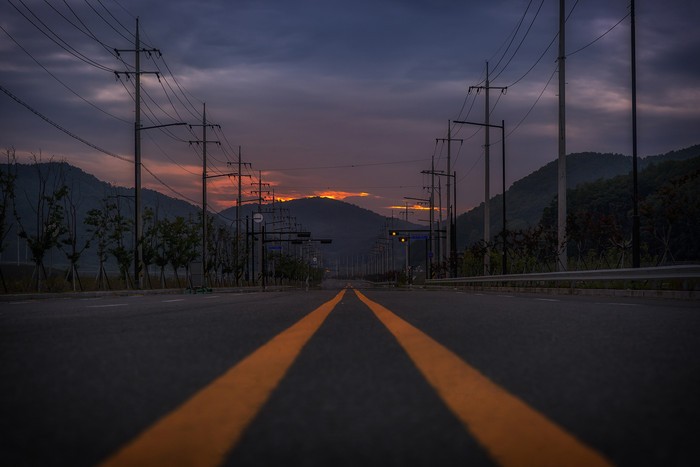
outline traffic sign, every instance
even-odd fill
[[[253,218],[254,222],[259,224],[260,223],[262,222],[264,218],[262,213],[255,213],[253,216]]]

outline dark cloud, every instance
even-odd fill
[[[484,119],[483,93],[465,98],[468,86],[482,83],[486,60],[490,60],[492,86],[510,85],[535,68],[503,95],[492,92],[493,119],[514,128],[530,110],[528,117],[508,139],[510,182],[556,158],[556,75],[545,89],[556,65],[557,43],[543,53],[557,33],[558,10],[549,2],[534,1],[523,19],[529,0],[502,0],[486,2],[363,0],[348,2],[304,1],[159,1],[103,0],[108,11],[90,1],[105,20],[83,2],[69,2],[74,12],[59,3],[54,6],[76,24],[82,21],[105,46],[89,38],[42,1],[23,2],[56,33],[78,52],[113,70],[126,71],[133,62],[133,53],[121,53],[122,62],[109,54],[112,48],[131,49],[136,15],[140,18],[144,46],[162,49],[165,60],[144,57],[143,69],[163,71],[164,80],[144,79],[144,122],[197,121],[204,101],[209,119],[221,125],[232,148],[212,148],[212,164],[220,171],[240,143],[254,170],[266,170],[279,195],[337,187],[348,193],[368,191],[372,194],[352,201],[373,209],[400,204],[403,196],[419,196],[424,182],[420,173],[429,164],[400,161],[428,160],[435,150],[440,165],[445,163],[445,148],[434,141],[445,136],[448,119]],[[133,152],[131,81],[82,62],[43,35],[14,9],[13,4],[31,18],[31,13],[15,0],[0,5],[0,24],[41,63],[83,97],[120,119],[115,119],[86,104],[51,77],[7,37],[0,41],[0,83],[38,110],[79,135],[111,151],[128,156]],[[699,66],[694,56],[700,47],[700,38],[693,32],[700,5],[688,0],[645,2],[638,6],[638,43],[640,150],[647,155],[695,144],[700,123]],[[568,151],[630,152],[629,25],[628,18],[606,36],[567,59]],[[111,160],[100,173],[99,159],[108,158],[62,133],[0,93],[0,143],[26,151],[57,153],[111,181],[128,184],[133,174]],[[198,130],[179,128],[168,132],[152,131],[144,139],[144,157],[167,181],[196,195],[198,152],[186,142],[197,138]],[[627,15],[628,3],[597,0],[577,3],[566,28],[569,54],[590,43]],[[460,181],[458,206],[477,206],[483,196],[483,132],[463,128],[458,136],[466,139],[455,159]],[[492,151],[493,186],[500,186],[499,150]],[[309,167],[299,172],[274,172],[274,168]],[[511,37],[522,17],[522,27]]]

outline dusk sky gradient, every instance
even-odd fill
[[[491,123],[506,124],[507,184],[522,178],[557,157],[557,42],[558,0],[419,1],[379,0],[329,1],[258,1],[6,0],[0,6],[0,85],[26,104],[74,134],[107,151],[133,161],[133,80],[113,72],[133,69],[134,53],[114,54],[113,49],[132,49],[136,17],[140,20],[142,47],[161,49],[163,57],[142,55],[142,71],[162,71],[160,82],[154,75],[143,75],[143,126],[182,122],[201,124],[202,104],[206,103],[208,122],[221,125],[221,130],[209,129],[207,140],[219,140],[223,145],[208,144],[209,174],[234,172],[239,144],[251,178],[243,178],[246,201],[259,173],[279,200],[326,194],[389,216],[392,206],[405,206],[404,197],[425,198],[432,155],[438,170],[445,170],[447,147],[435,139],[447,136],[448,120],[484,121],[484,93],[468,92],[470,86],[483,85],[487,59],[491,67],[491,86],[508,86],[507,93],[491,90]],[[567,0],[566,63],[567,153],[595,151],[632,154],[629,0]],[[655,155],[700,143],[700,2],[689,0],[636,0],[639,156]],[[27,162],[32,153],[64,160],[116,185],[133,186],[133,164],[102,153],[61,132],[5,94],[0,92],[0,149],[15,148],[20,162]],[[201,138],[201,128],[183,126],[142,132],[143,164],[164,183],[193,202],[201,202],[201,147],[187,142]],[[460,213],[478,205],[484,198],[484,133],[480,128],[456,126],[452,137],[466,139],[452,147]],[[215,212],[235,205],[237,180],[222,177],[209,180],[209,202]],[[491,196],[501,192],[500,129],[491,133]],[[142,185],[177,197],[145,170]],[[607,35],[578,52],[618,23]],[[411,220],[426,218],[418,212]]]

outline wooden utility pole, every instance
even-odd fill
[[[484,275],[490,275],[490,250],[489,246],[490,238],[490,134],[489,130],[490,124],[490,112],[489,93],[490,89],[498,89],[504,92],[508,87],[494,87],[490,86],[489,75],[489,65],[487,60],[486,65],[486,75],[485,86],[470,86],[469,91],[476,89],[478,90],[485,89],[485,119],[484,126],[486,127],[485,136],[485,161],[484,204],[484,241],[486,246],[486,250],[484,256]]]
[[[136,17],[135,52],[135,139],[135,191],[134,195],[135,205],[135,230],[134,245],[135,249],[134,254],[134,283],[136,288],[141,288],[141,270],[143,258],[142,249],[143,228],[142,211],[141,184],[141,145],[140,132],[141,126],[140,113],[140,77],[141,73],[140,68],[140,48],[139,21]]]
[[[140,107],[141,99],[141,89],[140,78],[141,74],[148,73],[158,75],[158,72],[145,72],[141,71],[140,62],[140,53],[160,53],[159,49],[142,49],[140,44],[139,21],[136,17],[136,27],[134,49],[114,49],[117,55],[121,52],[134,52],[135,56],[134,71],[127,71],[123,72],[115,71],[115,75],[126,74],[128,79],[130,74],[134,74],[134,83],[135,91],[134,95],[135,107],[134,138],[134,177],[135,183],[134,192],[134,200],[135,204],[134,209],[135,222],[134,251],[134,283],[136,288],[143,288],[143,279],[141,270],[143,261],[142,248],[143,229],[142,210],[141,181],[141,144],[140,131],[147,129],[168,126],[172,124],[154,126],[146,128],[141,126],[141,111]]]
[[[446,199],[446,247],[444,253],[450,265],[452,261],[452,256],[457,246],[453,244],[453,228],[452,224],[453,214],[453,209],[451,197],[452,195],[452,184],[449,182],[452,175],[451,166],[451,141],[458,141],[463,144],[463,139],[451,138],[451,130],[452,122],[448,119],[448,129],[447,138],[437,138],[436,141],[447,141],[447,167],[444,174],[447,178],[447,183],[446,188],[447,192]],[[448,277],[450,277],[451,268],[448,267]],[[432,172],[435,172],[433,167]]]
[[[242,268],[240,271],[238,267],[240,262],[241,252],[241,244],[242,220],[241,216],[242,198],[242,179],[244,176],[250,178],[250,175],[242,175],[242,169],[244,165],[249,166],[252,164],[242,162],[241,147],[239,144],[238,149],[238,170],[237,174],[238,178],[237,201],[236,214],[236,231],[235,229],[236,237],[236,262],[237,266],[236,273],[236,284],[239,285],[239,274],[242,278]],[[232,162],[226,162],[229,166],[233,164]],[[246,225],[246,236],[247,234],[247,223]],[[246,237],[246,246],[247,244],[247,235]]]
[[[565,8],[565,0],[560,0],[559,23],[559,51],[558,55],[559,85],[559,121],[558,144],[558,228],[558,254],[557,269],[564,272],[567,268],[566,227],[566,218],[567,214],[566,195],[567,184],[566,175],[566,132],[565,109],[565,23],[566,19]]]
[[[207,127],[221,127],[218,125],[208,124],[206,117],[206,103],[203,104],[202,125],[190,125],[190,127],[202,126],[202,140],[194,141],[190,141],[190,144],[195,143],[197,144],[202,143],[202,159],[203,163],[202,182],[202,270],[204,281],[203,286],[207,287],[207,280],[208,238],[208,224],[207,201],[207,179],[215,177],[237,175],[237,174],[208,175],[207,170],[207,143],[213,143],[220,144],[220,141],[207,141]]]

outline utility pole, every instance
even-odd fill
[[[259,233],[258,256],[258,273],[261,277],[261,287],[264,283],[263,270],[263,257],[262,259],[263,251],[264,229],[264,223],[262,220],[259,224]],[[258,197],[258,213],[261,214],[262,210],[263,192],[262,187],[264,185],[270,185],[268,184],[262,184],[262,174],[259,170],[258,191],[257,189]],[[269,190],[265,192],[269,194]],[[253,193],[257,192],[254,189]]]
[[[637,157],[637,120],[636,116],[637,112],[636,91],[636,37],[635,14],[635,1],[631,0],[631,68],[632,82],[631,87],[632,93],[632,126],[633,148],[633,219],[632,242],[632,246],[633,268],[640,268],[640,221],[638,207],[638,180]]]
[[[484,189],[485,193],[484,214],[484,239],[486,246],[486,251],[484,257],[484,275],[490,275],[490,250],[489,246],[490,238],[490,132],[487,130],[490,125],[490,116],[489,89],[498,89],[504,92],[508,87],[494,87],[490,86],[489,75],[489,65],[487,60],[486,65],[486,75],[485,86],[470,86],[469,91],[473,89],[481,90],[485,89],[485,120],[484,125],[487,129],[485,132],[485,176]]]
[[[559,51],[558,55],[559,83],[559,121],[558,144],[558,246],[558,256],[557,269],[564,272],[567,268],[566,227],[566,218],[567,214],[566,197],[567,182],[566,179],[566,135],[565,112],[565,25],[566,18],[565,9],[565,0],[560,0],[559,23]]]
[[[446,199],[447,203],[446,210],[446,217],[447,221],[446,230],[446,244],[447,242],[446,254],[448,263],[452,264],[452,256],[456,248],[452,241],[452,218],[453,220],[452,211],[453,211],[451,199],[452,196],[450,178],[452,173],[451,168],[451,141],[458,141],[463,144],[463,139],[456,139],[451,137],[451,130],[452,122],[448,119],[448,129],[447,138],[437,138],[436,141],[447,141],[447,168],[445,173],[447,177],[447,194]],[[450,277],[451,272],[451,268],[448,267],[448,277]]]
[[[441,178],[438,178],[438,205],[439,203],[438,212],[438,225],[439,229],[437,230],[442,230],[443,219],[442,214],[442,191]],[[441,262],[445,254],[445,244],[442,237],[442,234],[439,234],[438,241],[439,257]]]
[[[435,186],[435,173],[434,160],[435,156],[433,153],[431,160],[431,171],[422,171],[423,174],[429,173],[431,176],[430,195],[429,202],[430,211],[429,220],[430,227],[429,236],[429,258],[427,272],[427,278],[432,278],[434,270],[433,267],[433,258],[435,254],[434,221],[435,197],[434,198]]]
[[[430,278],[433,278],[434,273],[433,264],[433,260],[435,253],[434,222],[434,215],[435,199],[434,195],[435,187],[435,177],[434,170],[435,172],[434,161],[435,156],[433,153],[431,160],[431,184],[430,207],[430,250],[431,248],[430,257]]]
[[[135,287],[141,288],[141,270],[143,258],[142,240],[143,236],[142,204],[141,191],[141,147],[140,130],[141,126],[140,113],[140,77],[141,73],[140,66],[140,41],[138,17],[136,20],[135,49],[134,48],[135,58],[135,139],[135,244],[134,261],[135,265],[134,274],[134,283]]]
[[[202,266],[204,281],[203,287],[206,287],[208,271],[207,264],[208,221],[207,216],[207,178],[211,178],[207,174],[207,142],[220,144],[220,141],[207,141],[207,127],[220,127],[219,125],[207,124],[206,115],[206,103],[203,104],[202,125],[190,125],[190,127],[202,126],[202,141],[190,141],[189,144],[202,142],[202,159],[203,163],[202,182],[202,191],[203,189],[202,202]],[[228,175],[235,175],[233,174],[225,174]]]
[[[243,166],[251,167],[251,164],[242,162],[241,147],[239,144],[238,149],[238,179],[237,196],[236,219],[236,263],[237,267],[236,272],[236,283],[238,286],[240,274],[242,277],[242,271],[239,271],[238,264],[239,266],[241,247],[241,233],[242,229],[241,225],[242,221],[241,215],[242,199],[242,177],[246,176],[250,179],[250,175],[243,175],[242,170]],[[232,162],[227,162],[227,165],[232,165]],[[246,229],[246,235],[247,233],[247,227]],[[247,236],[246,238],[246,244],[247,242]]]
[[[122,52],[133,52],[135,55],[135,62],[134,71],[119,72],[115,70],[115,75],[126,74],[128,79],[129,74],[134,74],[135,98],[134,148],[135,160],[134,168],[135,174],[135,215],[134,264],[134,283],[136,288],[143,288],[143,279],[141,270],[143,261],[142,248],[143,229],[142,212],[141,181],[141,144],[140,131],[144,129],[141,125],[140,111],[141,95],[141,89],[140,80],[141,74],[147,73],[159,75],[159,72],[143,72],[140,68],[140,54],[145,52],[150,54],[155,53],[161,54],[160,50],[156,49],[142,49],[140,44],[139,23],[139,19],[136,17],[136,28],[134,49],[113,49],[118,56]]]

